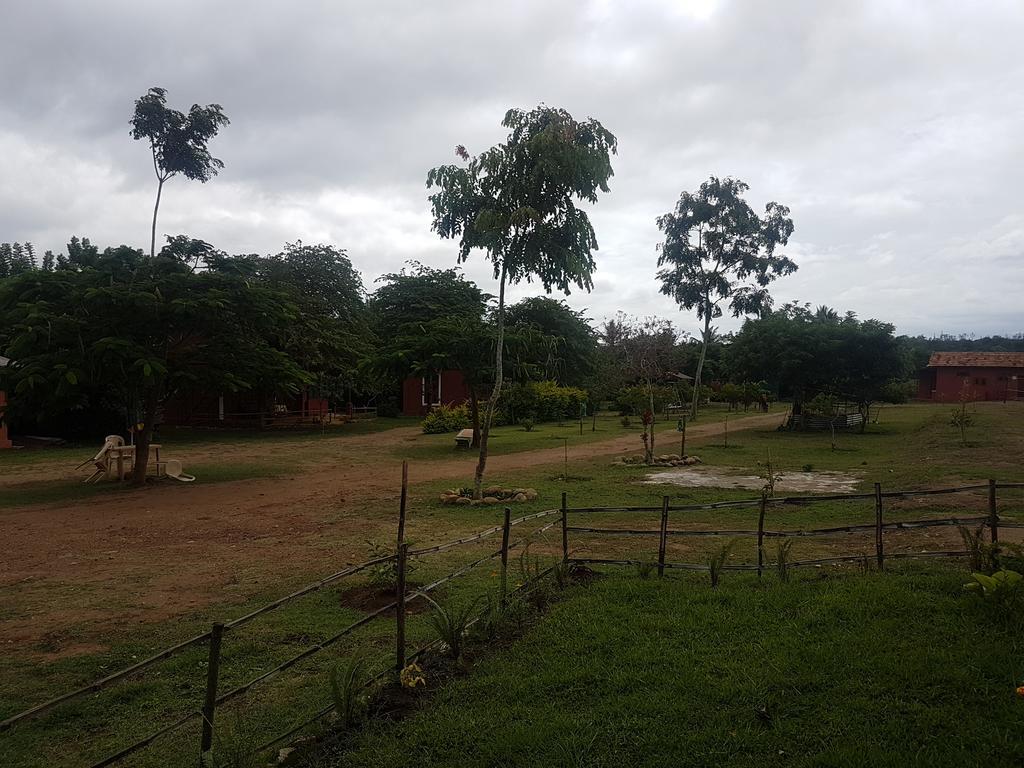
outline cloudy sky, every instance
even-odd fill
[[[786,251],[801,267],[773,287],[777,303],[797,299],[891,321],[905,334],[1024,332],[1024,97],[1024,2],[752,0],[425,2],[264,1],[34,0],[6,5],[0,47],[0,238],[57,250],[75,233],[99,243],[147,246],[155,183],[147,147],[128,136],[133,101],[153,85],[168,88],[171,107],[220,102],[232,122],[210,146],[227,168],[206,186],[174,178],[165,191],[158,232],[191,234],[230,252],[277,252],[285,241],[328,242],[346,249],[370,290],[376,277],[413,259],[437,266],[453,265],[456,248],[431,233],[424,180],[429,167],[453,161],[456,143],[477,152],[503,139],[500,121],[508,106],[556,105],[603,122],[620,140],[611,192],[590,213],[601,245],[594,291],[567,299],[597,320],[621,311],[670,317],[684,330],[696,330],[696,320],[656,292],[656,217],[711,175],[741,177],[756,208],[773,199],[791,207],[796,231]],[[491,273],[481,256],[466,266],[467,275],[491,287]],[[538,291],[524,284],[512,298]]]

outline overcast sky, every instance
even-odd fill
[[[133,101],[154,84],[167,88],[171,107],[220,102],[232,122],[210,146],[227,168],[207,185],[175,179],[165,188],[158,233],[188,233],[229,252],[276,253],[286,241],[327,242],[346,249],[367,285],[412,258],[442,268],[455,264],[456,247],[432,234],[424,180],[429,167],[453,161],[456,143],[478,152],[505,137],[500,122],[506,109],[547,103],[600,121],[620,139],[611,192],[590,211],[600,245],[594,291],[567,298],[598,321],[619,311],[666,316],[691,333],[698,323],[656,291],[656,218],[710,175],[739,177],[750,185],[748,198],[758,211],[771,199],[791,206],[796,231],[785,251],[801,268],[772,287],[777,304],[796,299],[894,322],[904,334],[1024,332],[1024,97],[1024,2],[734,0],[463,2],[142,1],[27,0],[5,4],[0,46],[0,241],[33,241],[38,251],[62,249],[71,234],[87,235],[95,243],[147,246],[155,185],[148,147],[128,136]],[[465,267],[468,275],[493,291],[490,271],[481,254]],[[525,284],[511,293],[513,299],[539,291]]]

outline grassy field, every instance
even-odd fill
[[[995,478],[1020,481],[1019,457],[1024,453],[1024,409],[993,404],[978,408],[978,425],[965,448],[949,425],[947,408],[912,406],[883,410],[880,423],[863,435],[840,435],[834,450],[829,435],[782,433],[769,429],[730,433],[728,448],[720,438],[695,442],[691,448],[710,466],[756,473],[769,452],[779,472],[797,471],[805,467],[854,473],[862,490],[878,479],[890,489],[932,487]],[[218,601],[158,625],[128,618],[105,626],[99,637],[92,625],[69,623],[63,631],[30,647],[10,647],[0,660],[0,718],[130,663],[209,626],[213,619],[230,619],[334,569],[326,555],[335,542],[324,539],[281,580],[259,580],[259,589],[248,591],[226,585]],[[198,647],[127,683],[86,698],[0,736],[0,763],[14,766],[86,765],[194,707],[201,698],[205,652]],[[857,618],[865,605],[891,603],[882,593],[893,592],[890,629],[914,613],[942,609],[936,636],[941,642],[959,626],[970,642],[979,641],[983,626],[960,596],[959,585],[966,573],[939,566],[927,569],[902,569],[900,575],[838,578],[843,569],[825,569],[828,578],[768,590],[743,577],[726,577],[726,591],[705,594],[710,605],[730,594],[738,607],[717,630],[701,624],[701,642],[731,648],[742,640],[731,631],[747,610],[765,620],[776,608],[785,616],[817,608],[817,595],[839,590],[828,611],[849,610]],[[644,467],[609,467],[609,457],[574,458],[571,443],[568,479],[560,462],[500,472],[491,475],[495,482],[535,487],[541,494],[536,502],[515,506],[516,516],[556,506],[562,489],[568,492],[570,505],[657,505],[666,493],[675,504],[751,497],[750,491],[639,484],[648,472]],[[301,599],[232,634],[226,639],[222,690],[242,682],[333,633],[366,612],[367,607],[347,598],[343,589],[366,586],[366,579],[354,579]],[[295,725],[329,700],[325,674],[330,665],[362,647],[383,667],[394,642],[392,621],[375,622],[355,635],[253,689],[243,703],[226,707],[221,722],[229,724],[237,718],[255,744]],[[412,486],[408,537],[419,546],[445,541],[500,522],[500,508],[444,506],[436,495],[456,482],[438,477]],[[587,601],[620,600],[634,590],[659,605],[683,606],[688,595],[700,594],[700,580],[679,579],[667,584],[639,581],[628,571],[583,591],[560,605],[556,613],[589,610]],[[797,527],[872,521],[873,506],[840,502],[780,510],[770,518],[769,527]],[[770,632],[798,633],[793,642],[813,659],[819,645],[845,639],[812,613],[806,623],[750,624],[766,642],[783,643]],[[193,762],[198,729],[189,727],[123,763],[134,766],[178,765]],[[976,512],[984,507],[983,494],[892,504],[886,509],[887,519]],[[657,539],[579,538],[572,539],[573,554],[653,558]],[[494,539],[419,561],[413,579],[421,584],[494,549]],[[673,525],[747,527],[756,524],[756,510],[719,510],[673,519]],[[453,583],[444,596],[457,602],[496,589],[494,570],[485,565]],[[798,540],[793,558],[832,553],[834,547],[857,551],[863,542],[849,537],[829,540]],[[668,559],[701,563],[716,545],[712,540],[672,540]],[[28,617],[42,607],[22,598],[23,585],[5,585],[0,617]],[[384,507],[351,505],[350,514],[380,521],[378,541],[393,540],[393,501]],[[394,754],[384,731],[373,731],[352,757],[365,762],[379,749],[383,766]],[[962,679],[944,667],[933,674],[932,691],[943,700],[959,695]],[[941,548],[957,537],[953,528],[929,538],[893,538],[893,548]],[[508,429],[510,446],[522,438],[520,453],[551,443],[546,425],[540,434]],[[102,600],[102,587],[92,586],[89,594],[67,585],[47,598],[74,604],[86,597]],[[1007,492],[1000,500],[1001,515],[1024,517],[1024,492]],[[645,518],[610,514],[595,522],[657,528],[657,514]],[[410,435],[409,448],[452,455],[434,436]],[[319,435],[274,437],[297,450],[320,451]],[[579,748],[553,760],[553,764],[599,764],[589,760],[572,763],[571,754],[594,755],[585,748],[592,733],[583,729],[577,740]],[[423,614],[410,620],[410,646],[431,638]],[[560,549],[560,535],[553,529],[532,550],[548,558]],[[740,541],[733,553],[733,562],[751,562],[756,554],[752,541]],[[1010,666],[999,680],[985,676],[983,690],[1006,685],[1022,671]],[[519,696],[518,708],[531,707],[549,694],[542,684],[534,696]],[[989,636],[999,658],[1020,645],[1004,646],[1000,629]],[[720,693],[704,685],[699,694],[720,702]],[[815,725],[822,751],[833,741]],[[670,450],[671,431],[664,433],[659,451]],[[920,591],[923,602],[895,603]],[[671,626],[654,633],[664,639],[677,634]],[[934,646],[914,664],[931,664]],[[894,685],[884,695],[899,703],[899,688]],[[330,439],[335,453],[343,449],[344,438]],[[253,560],[245,569],[259,575],[261,564]],[[631,653],[612,644],[606,654]],[[796,764],[843,765],[840,760]],[[795,666],[792,674],[810,674],[811,669]],[[722,655],[705,663],[729,665]],[[758,614],[749,600],[765,600]],[[849,642],[870,642],[870,632]],[[710,731],[692,739],[718,738]],[[535,632],[549,632],[547,619]],[[979,674],[990,675],[995,667],[985,666]],[[905,650],[903,638],[890,638]],[[68,655],[68,644],[82,646]],[[621,740],[629,727],[619,724]],[[497,655],[485,665],[500,665]],[[681,679],[693,681],[683,667]],[[245,449],[231,440],[229,449]],[[227,468],[245,463],[236,458]]]
[[[448,685],[404,722],[373,722],[330,764],[340,766],[688,766],[1014,766],[1024,762],[1024,703],[1013,692],[1024,680],[1024,632],[998,622],[964,598],[961,572],[933,567],[882,574],[816,575],[782,584],[773,578],[730,577],[715,591],[702,579],[644,580],[629,574],[602,579],[572,592],[510,649],[489,656],[466,678]]]

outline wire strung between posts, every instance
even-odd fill
[[[290,730],[259,746],[252,754],[259,754],[283,742],[329,714],[335,709],[335,705],[332,703],[319,710],[306,720],[290,729]],[[550,566],[537,574],[535,578],[510,591],[509,597],[520,592],[527,591],[539,581],[553,570],[555,566]],[[408,662],[412,663],[428,652],[441,645],[441,640],[434,640],[410,654],[407,658]],[[364,683],[363,688],[370,686],[392,672],[391,668],[386,667]],[[477,617],[467,624],[467,628],[477,623],[481,618]],[[544,531],[553,526],[549,525],[535,532],[531,536]]]
[[[147,746],[160,737],[183,726],[192,720],[201,717],[202,713],[198,711],[194,711],[185,715],[178,720],[156,731],[143,739],[100,761],[92,764],[89,768],[104,768],[122,759]]]
[[[8,718],[0,723],[0,731],[5,730],[21,721],[44,713],[63,703],[100,690],[111,684],[164,660],[181,651],[210,639],[211,632],[207,631],[163,650],[137,663],[80,688],[61,695]],[[317,590],[344,577],[352,575],[372,566],[394,559],[395,555],[389,555],[343,569],[301,589],[263,606],[247,614],[225,623],[225,630],[237,628],[247,623],[262,614],[275,609],[286,603]]]
[[[502,531],[504,526],[495,526],[468,537],[437,545],[409,551],[409,556],[422,556],[439,552],[482,539]],[[526,521],[556,514],[560,514],[560,510],[547,510],[522,517],[509,522],[511,527]]]

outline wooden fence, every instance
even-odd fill
[[[660,576],[667,569],[710,571],[710,564],[667,562],[667,545],[669,537],[756,537],[757,563],[724,565],[723,570],[756,571],[760,577],[764,569],[764,540],[770,538],[825,536],[874,531],[874,558],[879,569],[883,569],[886,559],[896,559],[963,556],[969,553],[964,550],[885,554],[885,533],[889,531],[944,526],[979,525],[988,528],[992,544],[998,543],[999,528],[1024,528],[1024,523],[1013,520],[1002,520],[997,512],[997,494],[999,489],[1024,488],[1024,483],[1001,483],[991,479],[987,483],[931,490],[883,492],[881,484],[875,483],[873,492],[868,494],[845,494],[775,498],[766,496],[751,499],[701,504],[671,505],[669,496],[663,497],[661,506],[609,507],[569,507],[566,493],[562,494],[561,514],[563,562],[574,564],[633,565],[656,565]],[[869,500],[874,510],[875,522],[813,529],[771,530],[765,527],[768,508],[810,505],[823,502]],[[885,500],[954,494],[987,490],[987,511],[984,515],[885,522]],[[658,537],[657,555],[646,560],[572,557],[570,553],[570,537],[572,533],[590,535]],[[671,513],[743,508],[758,509],[756,529],[695,530],[669,528]],[[616,528],[569,525],[569,515],[589,516],[602,513],[660,513],[660,528]],[[858,554],[802,560],[786,563],[789,568],[862,561],[866,555]]]
[[[407,665],[438,645],[437,640],[408,654],[405,627],[408,606],[444,584],[485,563],[500,558],[500,598],[532,587],[530,581],[508,592],[508,554],[561,522],[562,561],[568,564],[645,565],[656,561],[570,557],[570,534],[658,537],[657,564],[659,576],[667,569],[709,570],[706,564],[667,561],[668,537],[757,537],[757,564],[725,565],[722,570],[764,571],[763,545],[766,538],[820,536],[874,530],[876,564],[882,569],[887,558],[962,556],[964,551],[885,554],[884,532],[935,526],[981,524],[989,528],[992,542],[997,543],[999,528],[1024,528],[1024,523],[1001,519],[997,513],[997,490],[1024,487],[1024,483],[998,483],[991,479],[987,484],[923,491],[884,492],[877,483],[873,493],[755,499],[673,506],[665,496],[660,506],[610,507],[568,507],[567,493],[563,493],[561,507],[514,518],[506,506],[503,523],[459,539],[413,550],[405,539],[408,466],[404,466],[395,553],[350,566],[229,621],[213,623],[210,630],[177,643],[137,663],[0,721],[0,732],[142,673],[187,649],[202,644],[208,644],[208,661],[202,706],[184,714],[128,746],[91,765],[96,768],[113,765],[195,720],[201,720],[200,762],[205,761],[212,747],[216,710],[260,684],[332,646],[361,627],[394,612],[395,662],[366,682],[366,686]],[[231,632],[288,603],[388,561],[396,564],[397,582],[394,601],[359,618],[332,635],[228,691],[219,691],[219,669],[223,641]],[[764,527],[769,508],[851,500],[872,500],[875,513],[875,522],[806,530],[771,530]],[[884,500],[960,493],[987,489],[988,507],[986,515],[922,520],[884,522]],[[495,536],[501,533],[501,547],[410,593],[406,580],[409,558],[422,558]],[[757,529],[715,530],[670,529],[671,513],[755,507],[758,511]],[[592,515],[603,513],[660,513],[659,529],[613,528],[569,525],[569,515]],[[285,741],[334,710],[331,704],[305,721],[259,746],[255,752],[262,752]],[[790,568],[862,560],[863,554],[790,562]],[[511,541],[512,527],[551,516],[558,516],[516,541]],[[534,581],[547,575],[550,568],[536,575]]]
[[[227,703],[246,694],[254,687],[337,643],[358,629],[394,612],[395,662],[365,682],[366,687],[405,666],[439,645],[437,640],[407,654],[405,622],[408,606],[448,582],[487,562],[500,558],[500,599],[504,601],[512,594],[530,590],[535,582],[549,573],[550,567],[508,592],[508,554],[558,524],[558,517],[515,541],[511,540],[512,529],[526,522],[559,515],[560,509],[551,509],[512,519],[510,508],[505,507],[503,523],[460,539],[418,549],[410,549],[405,537],[408,466],[404,464],[395,554],[375,558],[340,570],[302,588],[229,621],[213,623],[210,630],[184,640],[132,665],[51,699],[0,721],[0,732],[9,730],[24,722],[147,671],[159,663],[197,645],[208,644],[208,656],[203,700],[200,707],[184,714],[124,748],[92,764],[90,768],[101,768],[115,764],[197,719],[202,723],[199,751],[199,765],[207,765],[214,740],[214,726],[217,710]],[[230,632],[288,603],[371,568],[389,562],[396,563],[397,579],[394,601],[372,611],[346,626],[328,638],[305,649],[242,684],[223,692],[219,690],[219,673],[223,642]],[[408,558],[422,558],[494,536],[499,533],[501,537],[501,547],[460,567],[452,572],[412,591],[407,587]],[[254,752],[260,753],[284,741],[330,713],[333,703],[299,725],[259,746]]]

